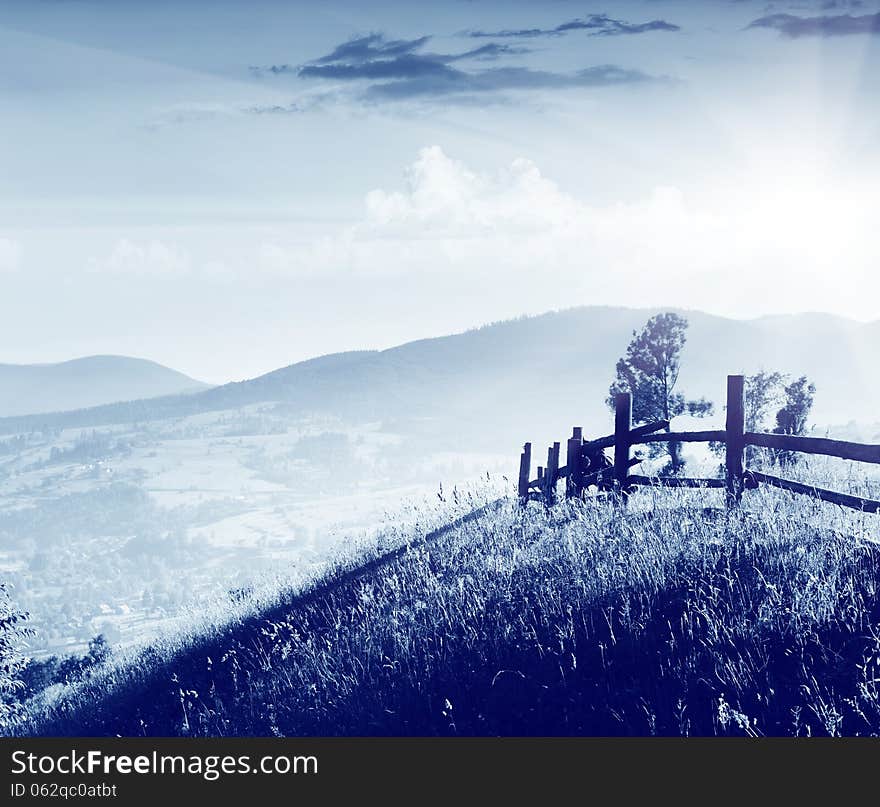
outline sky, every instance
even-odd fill
[[[579,305],[677,306],[735,317],[823,310],[864,321],[880,317],[875,238],[880,162],[880,2],[837,0],[774,3],[734,0],[605,2],[449,0],[428,3],[189,0],[0,0],[0,362],[30,363],[109,353],[146,357],[213,383],[250,377],[316,355],[349,349],[380,348],[517,316]]]

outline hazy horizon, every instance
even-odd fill
[[[414,342],[464,334],[497,324],[528,318],[537,318],[558,313],[586,308],[607,308],[649,312],[656,309],[673,310],[704,314],[724,319],[746,322],[787,317],[810,316],[836,318],[861,326],[880,322],[880,317],[868,319],[859,319],[825,311],[809,311],[790,313],[768,313],[755,316],[737,317],[720,315],[696,309],[683,309],[678,306],[617,306],[611,305],[591,306],[587,305],[563,308],[528,314],[516,315],[507,319],[482,322],[454,331],[428,334],[392,344],[385,344],[354,346],[331,352],[323,352],[299,357],[251,376],[233,374],[221,379],[208,379],[199,374],[186,372],[178,367],[157,360],[151,356],[116,353],[111,352],[73,356],[36,362],[20,362],[10,361],[0,362],[0,367],[48,367],[96,358],[111,358],[130,359],[152,363],[183,374],[196,381],[217,386],[255,378],[278,369],[302,362],[340,353],[388,350]]]

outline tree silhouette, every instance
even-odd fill
[[[616,378],[609,388],[608,405],[613,408],[615,395],[620,392],[631,392],[633,420],[639,424],[659,420],[671,421],[674,417],[687,413],[699,417],[712,414],[712,403],[704,399],[687,400],[684,394],[675,390],[679,375],[681,351],[686,341],[687,319],[673,312],[652,316],[640,332],[634,332],[624,357],[618,360],[616,367]],[[670,442],[666,444],[670,459],[668,470],[675,473],[682,467],[679,442]],[[658,454],[665,449],[654,449]]]
[[[790,383],[784,388],[785,402],[776,414],[776,425],[772,432],[777,434],[792,435],[803,435],[806,431],[807,419],[812,408],[816,386],[808,380],[806,376],[802,376]],[[798,456],[796,452],[780,451],[776,456],[781,465],[789,465],[798,461]]]
[[[765,430],[765,424],[772,408],[780,403],[783,397],[783,386],[786,381],[786,376],[777,371],[769,372],[762,369],[756,373],[744,377],[744,424],[746,432],[761,432]],[[746,446],[746,463],[754,461],[758,455],[758,450],[753,446]]]

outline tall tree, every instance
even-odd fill
[[[762,369],[756,373],[744,377],[744,400],[745,432],[760,432],[765,430],[766,423],[772,409],[781,403],[783,396],[783,386],[787,380],[785,375],[777,371],[769,372]],[[746,446],[746,462],[753,462],[758,453],[755,446]]]
[[[794,435],[803,435],[806,431],[807,422],[813,403],[816,387],[806,376],[801,376],[784,387],[785,402],[776,414],[776,425],[772,432],[777,434]],[[798,453],[782,451],[777,454],[778,461],[783,465],[792,464],[798,460]]]
[[[688,400],[682,392],[675,390],[679,376],[681,352],[686,341],[687,319],[675,313],[669,312],[652,316],[640,332],[634,332],[624,357],[618,360],[616,367],[616,377],[609,390],[608,405],[613,407],[615,393],[630,392],[632,396],[633,418],[638,424],[659,420],[669,421],[685,412],[700,417],[712,414],[712,404],[704,399]],[[674,473],[682,467],[680,443],[672,442],[666,444],[670,459],[669,468]]]
[[[768,416],[772,408],[781,402],[786,376],[777,371],[769,372],[762,369],[757,373],[745,376],[744,391],[744,403],[745,431],[758,432],[763,430]]]
[[[808,381],[805,375],[787,384],[784,390],[785,402],[776,415],[776,426],[773,431],[778,434],[795,435],[803,435],[806,431],[807,419],[812,408],[816,388],[814,383]]]

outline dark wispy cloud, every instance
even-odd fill
[[[390,53],[380,44],[366,48],[359,47],[355,58],[333,56],[337,51],[346,50],[345,46],[341,46],[333,53],[298,68],[298,74],[303,78],[360,79],[372,79],[413,78],[448,75],[459,72],[449,65],[468,60],[494,60],[504,56],[526,53],[528,49],[493,43],[457,54],[446,54],[417,52],[429,38],[425,37],[409,43],[409,51],[397,47]],[[394,45],[403,45],[395,41]]]
[[[529,48],[501,43],[490,43],[456,54],[433,53],[421,51],[431,38],[426,36],[411,40],[386,40],[383,34],[373,33],[341,44],[328,54],[313,60],[305,65],[292,65],[286,64],[261,67],[252,66],[250,70],[256,74],[275,74],[293,73],[305,77],[318,77],[338,79],[373,79],[406,78],[427,75],[438,75],[446,72],[448,65],[466,60],[491,61],[502,57],[529,54]]]
[[[476,38],[530,38],[550,36],[561,36],[574,31],[586,31],[593,36],[607,36],[632,35],[658,31],[680,31],[679,26],[660,19],[642,23],[632,23],[612,18],[604,14],[594,14],[584,19],[574,19],[551,28],[534,28],[504,29],[496,31],[475,30],[466,32],[468,36]]]
[[[847,14],[804,17],[783,13],[764,16],[751,22],[747,28],[764,28],[776,30],[783,36],[791,39],[806,37],[829,37],[862,34],[880,35],[880,12],[874,14],[854,15]]]
[[[362,63],[379,59],[389,59],[414,52],[422,47],[429,41],[430,37],[426,36],[411,40],[386,40],[381,33],[374,33],[361,37],[352,39],[339,45],[327,55],[313,60],[314,65],[333,62]]]
[[[421,97],[470,96],[514,90],[561,89],[611,86],[653,81],[658,80],[642,72],[613,65],[601,65],[588,68],[572,73],[559,73],[519,67],[508,67],[469,72],[452,69],[440,75],[423,76],[371,85],[364,94],[366,98],[376,100],[403,100]]]
[[[259,66],[252,65],[248,68],[251,73],[256,76],[259,76],[270,73],[276,75],[288,73],[297,73],[299,69],[298,66],[286,64],[280,64],[282,65]]]
[[[861,0],[823,0],[821,7],[822,10],[848,9],[855,9],[864,7],[865,3]]]
[[[367,82],[367,86],[361,89],[361,96],[369,100],[399,100],[416,98],[481,96],[513,90],[556,89],[618,85],[656,80],[645,73],[612,65],[595,66],[572,73],[560,73],[523,67],[479,67],[479,63],[530,52],[527,48],[492,42],[460,53],[448,54],[431,52],[423,49],[430,37],[407,40],[388,40],[381,34],[371,34],[339,45],[330,53],[299,67],[275,66],[266,70],[275,73],[295,71],[301,78]]]

